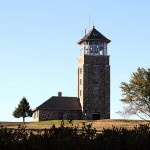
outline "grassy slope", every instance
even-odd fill
[[[119,127],[117,128],[123,127],[129,129],[135,128],[133,127],[140,124],[144,124],[148,123],[147,121],[139,120],[116,120],[110,119],[106,119],[104,120],[98,120],[92,121],[86,120],[88,121],[82,120],[73,120],[73,124],[74,126],[78,126],[81,127],[83,122],[85,122],[87,124],[92,123],[92,127],[97,129],[98,130],[102,130],[104,128],[112,128],[112,126]],[[61,120],[49,120],[51,121],[46,121],[36,122],[28,123],[26,124],[27,128],[34,129],[50,128],[54,123],[56,126],[60,126],[61,122]],[[7,123],[7,125],[4,124],[4,126],[9,127],[16,128],[18,127],[18,123],[15,124]],[[65,126],[70,126],[71,124],[67,123],[69,122],[65,120],[64,123]]]

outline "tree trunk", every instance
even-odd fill
[[[23,125],[25,125],[25,117],[23,117]]]

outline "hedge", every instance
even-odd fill
[[[49,129],[45,129],[43,133],[39,132],[32,131],[28,132],[26,131],[26,127],[18,126],[18,129],[16,130],[5,128],[7,127],[0,126],[0,150],[149,150],[150,144],[150,130],[149,124],[142,125],[136,126],[132,130],[128,130],[124,128],[120,128],[112,127],[112,129],[105,129],[100,133],[99,133],[94,129],[92,128],[92,124],[86,125],[85,126],[85,122],[79,132],[79,128],[76,126],[65,127],[63,123],[62,123],[59,128],[54,125],[50,128]]]

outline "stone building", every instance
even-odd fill
[[[98,31],[93,26],[93,29],[77,42],[80,46],[80,55],[78,59],[78,97],[63,97],[60,91],[57,96],[54,96],[49,99],[39,106],[34,110],[34,121],[48,120],[67,119],[71,118],[74,119],[87,119],[91,120],[106,119],[110,119],[110,73],[109,56],[107,53],[107,46],[111,41],[104,36]]]
[[[80,103],[78,98],[76,97],[64,97],[61,92],[58,92],[58,96],[53,96],[35,109],[34,112],[33,117],[34,121],[54,120],[61,120],[74,119],[76,120],[81,119],[82,115],[82,112]]]
[[[99,32],[93,26],[93,29],[81,39],[77,42],[80,46],[80,55],[78,59],[78,97],[80,101],[82,108],[83,118],[90,119],[109,119],[110,117],[110,73],[109,56],[107,53],[107,44],[111,41],[108,39]]]

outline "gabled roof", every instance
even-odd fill
[[[92,40],[103,41],[109,43],[110,42],[112,42],[108,39],[98,31],[95,29],[95,27],[93,27],[93,29],[88,33],[81,39],[76,43],[80,44],[84,41],[88,40]]]
[[[36,110],[43,109],[58,110],[81,110],[81,106],[79,101],[77,97],[64,97],[54,96],[52,97],[36,108]]]

